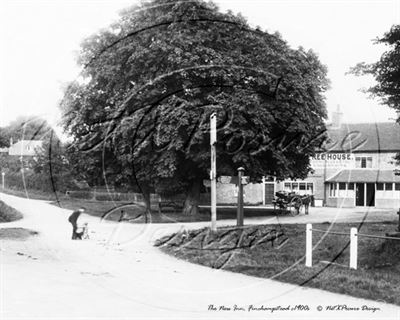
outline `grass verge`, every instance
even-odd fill
[[[389,303],[400,305],[400,241],[365,238],[359,237],[358,246],[358,270],[349,269],[349,236],[339,236],[313,232],[313,267],[309,268],[305,267],[305,224],[279,226],[275,225],[253,226],[240,229],[234,228],[220,228],[216,234],[211,234],[208,228],[184,233],[178,233],[158,240],[156,244],[163,251],[184,260],[213,268],[227,270],[264,278],[268,278],[290,283],[373,300],[382,300]],[[364,223],[358,231],[363,234],[382,235],[396,229],[396,223],[392,222],[384,223]],[[350,233],[350,227],[359,227],[359,224],[313,224],[313,228]]]
[[[5,222],[9,222],[17,220],[22,219],[23,215],[17,210],[7,205],[7,204],[0,200],[0,223]]]

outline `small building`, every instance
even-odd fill
[[[42,148],[43,142],[44,141],[38,140],[21,140],[11,145],[8,149],[8,154],[11,156],[36,156],[38,151]]]

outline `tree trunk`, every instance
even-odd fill
[[[191,215],[193,216],[198,214],[199,212],[200,189],[201,187],[201,180],[193,180],[191,184],[186,195],[186,197],[183,210],[183,214],[186,215]]]

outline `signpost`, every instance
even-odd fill
[[[218,182],[219,182],[222,184],[233,184],[238,185],[239,178],[237,177],[239,176],[221,176],[218,178]],[[245,185],[249,184],[249,181],[250,177],[248,176],[242,176],[241,179],[243,185]]]
[[[203,180],[203,184],[206,188],[210,188],[211,186],[211,181],[209,180]]]
[[[244,179],[243,178],[244,169],[245,168],[242,167],[238,168],[238,197],[237,216],[237,226],[243,226],[243,220],[244,216],[243,211],[243,183]]]
[[[220,176],[218,179],[218,181],[222,184],[228,184],[233,183],[232,181],[232,177],[230,176]]]
[[[216,113],[213,113],[210,117],[210,134],[211,156],[211,168],[210,172],[211,190],[211,231],[217,231],[216,222],[217,215],[216,206],[216,143],[217,139],[216,126]]]

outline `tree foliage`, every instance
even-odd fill
[[[390,48],[387,51],[383,53],[379,61],[371,64],[368,64],[364,62],[360,63],[350,71],[357,75],[371,75],[376,79],[376,84],[366,90],[374,97],[380,98],[384,104],[400,112],[400,25],[394,25],[391,29],[380,38],[376,40],[376,43],[385,44]],[[400,118],[398,118],[398,122],[400,122]]]
[[[400,25],[393,25],[389,32],[385,33],[382,37],[376,40],[376,43],[386,44],[390,48],[383,53],[379,61],[371,64],[368,64],[364,62],[360,63],[353,68],[352,67],[351,73],[358,75],[372,75],[376,81],[375,85],[367,89],[367,92],[373,97],[378,98],[386,105],[398,112],[397,122],[400,124]],[[397,163],[400,164],[400,153],[396,155]]]
[[[209,116],[216,111],[218,120],[217,167],[219,174],[235,174],[238,167],[243,166],[253,181],[260,180],[263,175],[272,174],[281,179],[305,177],[310,170],[309,158],[322,143],[326,113],[323,92],[327,89],[326,68],[320,63],[316,54],[301,48],[294,50],[277,34],[271,34],[250,27],[244,18],[230,12],[221,14],[215,4],[201,1],[181,1],[155,0],[124,10],[117,22],[86,39],[82,44],[78,62],[83,68],[82,77],[84,81],[73,81],[67,88],[61,105],[65,129],[73,136],[75,148],[102,162],[103,176],[113,175],[113,180],[126,184],[140,186],[145,193],[154,190],[164,193],[175,193],[184,190],[191,199],[195,198],[203,179],[207,179],[210,160],[209,147]],[[196,202],[192,201],[188,210],[196,207]]]
[[[58,139],[54,132],[54,131],[46,120],[40,117],[32,116],[20,116],[9,124],[8,126],[0,128],[0,145],[9,147],[11,141],[16,142],[19,140],[39,140],[48,141],[53,134],[53,139]]]

